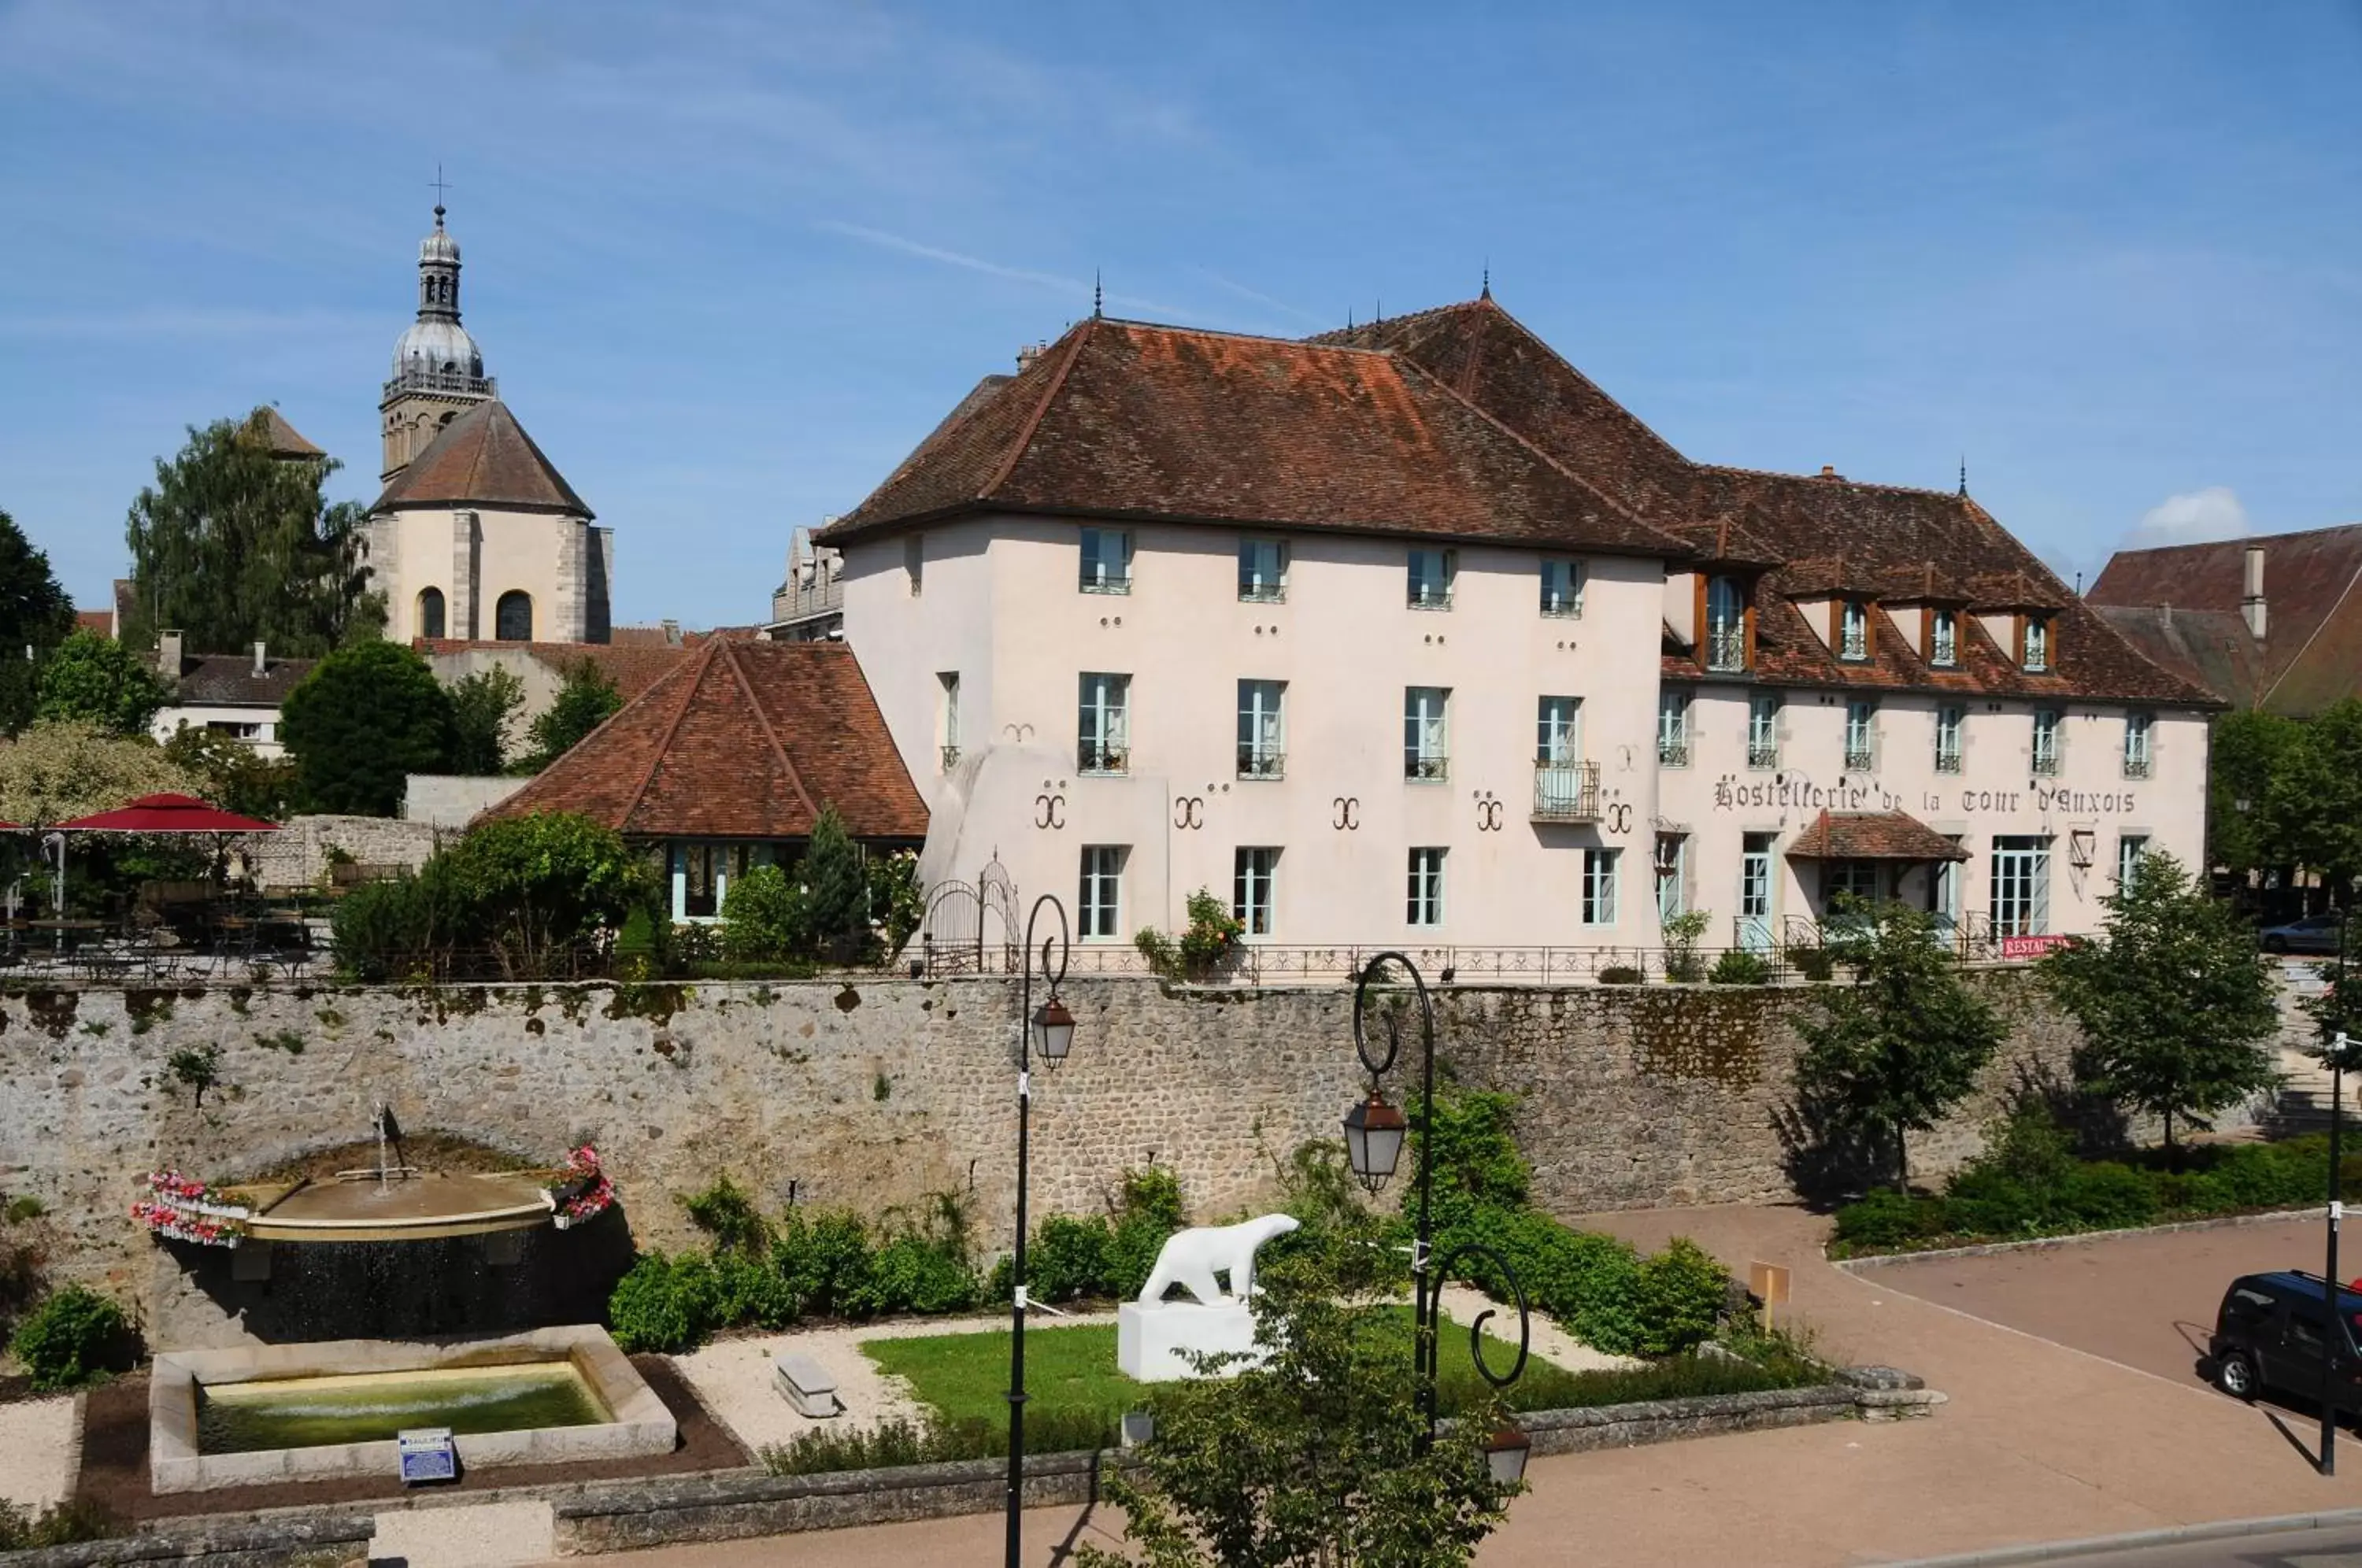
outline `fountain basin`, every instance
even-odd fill
[[[670,1453],[679,1443],[676,1419],[602,1328],[570,1325],[496,1339],[421,1342],[358,1340],[160,1353],[154,1360],[149,1390],[151,1487],[160,1494],[292,1480],[394,1476],[400,1464],[393,1430],[413,1427],[450,1427],[463,1468],[589,1462]]]

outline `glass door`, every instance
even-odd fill
[[[1739,946],[1753,952],[1769,951],[1773,944],[1773,913],[1774,895],[1772,847],[1776,835],[1766,833],[1750,833],[1743,835],[1740,877],[1738,938]]]

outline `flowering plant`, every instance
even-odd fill
[[[555,1214],[553,1225],[562,1231],[591,1220],[613,1204],[614,1197],[613,1183],[603,1171],[595,1148],[588,1143],[571,1152],[566,1164],[546,1186]]]
[[[165,1204],[218,1203],[224,1201],[216,1191],[204,1183],[175,1171],[164,1170],[150,1173],[146,1179],[149,1189]]]
[[[205,1214],[168,1202],[140,1201],[131,1205],[131,1217],[146,1225],[153,1234],[165,1239],[234,1248],[248,1230],[244,1217]]]

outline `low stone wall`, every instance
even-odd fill
[[[502,775],[489,776],[408,774],[402,816],[406,821],[454,831],[464,830],[476,815],[513,795],[533,780],[530,776]]]
[[[414,1135],[445,1131],[543,1165],[586,1140],[601,1148],[637,1244],[675,1248],[697,1239],[679,1199],[726,1173],[767,1207],[815,1202],[910,1214],[942,1192],[968,1202],[987,1247],[1004,1231],[1013,1198],[1015,984],[1003,979],[923,981],[866,976],[799,983],[569,987],[66,988],[0,994],[0,1192],[40,1201],[55,1275],[104,1284],[140,1306],[151,1342],[164,1347],[223,1345],[288,1331],[252,1320],[192,1248],[158,1246],[126,1216],[146,1172],[165,1165],[215,1182],[248,1178],[310,1152],[366,1139],[380,1104]],[[1455,987],[1439,993],[1439,1051],[1465,1083],[1516,1091],[1538,1202],[1555,1211],[1776,1198],[1791,1191],[1779,1120],[1787,1100],[1805,989]],[[1330,1138],[1366,1084],[1353,1056],[1347,988],[1195,989],[1115,977],[1070,982],[1065,996],[1081,1022],[1069,1062],[1034,1074],[1032,1192],[1037,1214],[1095,1209],[1109,1200],[1125,1168],[1158,1164],[1175,1171],[1193,1212],[1209,1219],[1269,1200],[1287,1154],[1307,1138]],[[2013,1028],[1977,1095],[1913,1148],[1915,1176],[1934,1175],[1974,1151],[1980,1125],[2023,1077],[2063,1074],[2074,1031],[2047,1009],[2023,970],[1978,976]],[[202,1098],[172,1065],[177,1055],[212,1050],[217,1081]],[[580,1253],[598,1229],[541,1241]],[[1414,1062],[1389,1087],[1399,1099]]]
[[[236,1522],[199,1523],[90,1542],[0,1553],[0,1564],[9,1568],[106,1568],[133,1564],[176,1564],[193,1568],[326,1568],[363,1559],[375,1531],[373,1516],[363,1514],[304,1514]]]
[[[439,829],[432,823],[363,816],[310,815],[292,817],[276,832],[254,834],[233,842],[255,883],[269,888],[315,888],[326,880],[332,848],[359,865],[418,867],[453,830]]]

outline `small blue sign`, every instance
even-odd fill
[[[411,1429],[397,1432],[400,1480],[405,1485],[454,1480],[457,1476],[456,1447],[450,1429]]]

